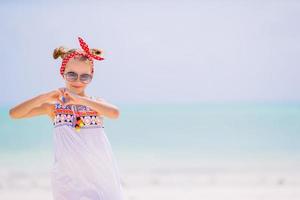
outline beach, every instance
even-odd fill
[[[145,160],[134,158],[130,158],[124,155],[118,160],[125,200],[148,200],[152,199],[163,200],[169,199],[175,200],[179,199],[194,200],[204,199],[209,200],[236,200],[240,199],[247,200],[256,200],[265,199],[276,200],[282,199],[295,200],[300,198],[300,180],[299,163],[291,162],[284,160],[281,162],[263,162],[260,160],[256,163],[248,161],[243,162],[202,160],[186,159],[177,160],[175,159],[159,159],[159,156],[149,155],[144,155]],[[52,198],[49,169],[50,171],[51,163],[46,159],[52,156],[47,152],[37,160],[25,158],[25,154],[17,160],[29,161],[27,164],[23,163],[24,169],[20,166],[15,166],[14,168],[1,166],[0,199],[11,200],[25,199],[32,200],[36,200],[40,199],[51,200]]]
[[[285,105],[197,105],[139,105],[121,106],[123,116],[117,120],[105,119],[105,131],[110,142],[119,168],[125,200],[212,200],[300,200],[300,152],[298,143],[300,127],[298,121],[300,115],[297,104]],[[7,110],[3,109],[0,113],[4,120],[0,122],[2,128],[0,146],[0,200],[48,200],[52,199],[50,176],[53,159],[52,127],[47,117],[41,117],[19,120],[10,120],[6,114]]]

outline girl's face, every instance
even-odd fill
[[[92,72],[92,66],[87,62],[81,61],[73,58],[68,61],[68,62],[65,69],[64,74],[68,72],[74,72],[78,74],[78,76],[77,80],[73,82],[66,80],[66,79],[65,75],[64,76],[66,87],[73,92],[77,94],[82,93],[89,83],[84,83],[79,80],[80,75],[83,74],[87,74],[92,75],[91,70]]]

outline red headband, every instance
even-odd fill
[[[84,53],[78,52],[77,50],[71,53],[63,59],[62,64],[60,69],[60,73],[63,77],[63,75],[65,68],[66,65],[69,60],[70,59],[76,55],[80,55],[88,57],[88,58],[91,62],[92,66],[92,74],[94,73],[93,66],[93,59],[100,60],[104,60],[104,58],[93,54],[91,53],[89,48],[86,42],[80,37],[78,37],[78,39],[80,43],[81,48],[84,50]]]

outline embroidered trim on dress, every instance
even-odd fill
[[[99,115],[98,116],[96,111],[92,111],[89,107],[81,105],[77,105],[77,111],[73,111],[71,108],[71,105],[63,106],[59,104],[55,104],[55,115],[53,123],[54,127],[65,125],[74,127],[74,122],[75,124],[76,117],[80,117],[83,123],[83,127],[79,127],[84,129],[87,128],[104,128],[103,123],[103,117]]]

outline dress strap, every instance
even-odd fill
[[[105,99],[104,98],[100,98],[96,96],[90,96],[91,99],[98,101],[105,101]]]
[[[90,99],[95,100],[96,100],[96,97],[94,96],[90,96]]]
[[[71,104],[71,109],[73,113],[73,119],[74,117],[73,124],[74,128],[76,123],[77,119],[76,121],[77,117],[76,114],[77,110],[76,106],[72,105]]]

